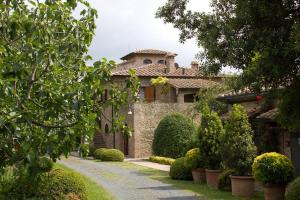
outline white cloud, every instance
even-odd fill
[[[98,10],[99,16],[97,20],[97,27],[96,34],[90,49],[90,54],[96,59],[103,57],[105,57],[119,61],[119,58],[128,53],[137,49],[150,48],[172,51],[178,54],[177,61],[181,66],[188,66],[195,56],[199,49],[196,44],[196,40],[190,40],[183,44],[179,43],[179,31],[173,28],[171,24],[164,24],[162,20],[155,18],[155,13],[160,5],[161,7],[167,0],[95,0],[89,0],[92,6]],[[192,0],[189,6],[192,10],[209,11],[209,0]]]

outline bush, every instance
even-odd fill
[[[186,167],[191,169],[202,168],[204,167],[203,159],[199,148],[195,148],[190,150],[186,153],[184,160],[185,158],[185,165]]]
[[[162,164],[170,165],[176,160],[172,158],[171,158],[156,156],[150,156],[149,159],[149,161]]]
[[[231,180],[230,175],[234,174],[234,170],[230,169],[226,169],[228,170],[223,171],[218,178],[219,182],[218,187],[218,189],[226,191],[230,191],[231,189]]]
[[[153,153],[156,155],[161,156],[174,158],[183,157],[188,149],[191,143],[193,143],[193,138],[195,137],[196,129],[194,124],[191,119],[179,113],[175,113],[167,116],[161,120],[156,129],[154,134],[154,138],[152,146]]]
[[[38,168],[43,172],[48,172],[52,170],[54,164],[53,161],[46,157],[40,157],[38,161]]]
[[[51,199],[55,200],[66,199],[66,197],[72,194],[74,196],[78,196],[80,200],[86,200],[87,198],[87,193],[85,185],[83,181],[79,176],[74,173],[70,172],[67,172],[61,169],[55,169],[50,172],[42,177],[39,186],[38,184],[37,192],[36,196],[41,198],[44,199]]]
[[[293,182],[289,184],[286,190],[286,192],[285,199],[288,200],[300,200],[300,177],[296,178]]]
[[[225,127],[225,132],[222,138],[222,144],[221,149],[222,159],[225,166],[226,167],[235,171],[236,175],[243,176],[247,175],[251,175],[251,166],[256,155],[256,147],[253,141],[253,132],[249,123],[247,114],[244,108],[240,105],[233,105],[232,111],[230,114],[229,118],[226,122]]]
[[[176,161],[171,165],[169,174],[172,179],[188,180],[192,180],[192,178],[191,169],[186,167],[184,163],[184,157],[174,160]]]
[[[90,145],[89,147],[89,151],[88,156],[92,156],[93,158],[94,154],[94,153],[97,149],[97,147]]]
[[[253,175],[255,179],[265,184],[286,184],[290,182],[293,178],[293,170],[294,172],[293,166],[291,162],[287,157],[283,155],[278,153],[273,152],[271,153],[265,153],[255,158],[253,165],[252,164]]]
[[[221,168],[221,160],[222,162],[221,153],[221,138],[224,133],[223,125],[222,124],[221,120],[216,112],[211,112],[207,104],[203,107],[202,112],[201,125],[199,128],[199,148],[202,154],[205,166],[209,169],[215,170]]]
[[[99,159],[102,161],[116,161],[123,162],[124,158],[124,154],[120,151],[116,149],[100,148],[101,149],[97,149],[94,153],[94,158]]]

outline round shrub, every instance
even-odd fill
[[[231,189],[231,180],[230,175],[234,174],[234,170],[230,169],[227,169],[222,172],[218,178],[219,182],[218,185],[218,189],[226,191],[230,191]]]
[[[39,157],[38,164],[38,168],[43,172],[48,172],[52,170],[54,163],[53,165],[53,161],[46,157],[41,157],[40,159]]]
[[[299,177],[297,178],[293,181],[293,182],[289,184],[286,190],[285,199],[288,200],[300,200],[300,177]]]
[[[171,165],[169,174],[172,179],[188,180],[192,180],[192,178],[191,169],[186,167],[184,163],[184,157],[174,160],[176,161]]]
[[[256,147],[253,141],[253,132],[250,124],[248,120],[248,116],[245,109],[240,105],[234,104],[228,120],[225,125],[225,132],[223,135],[222,140],[221,153],[223,162],[226,168],[234,169],[235,175],[242,176],[247,176],[251,175],[251,166],[256,155]]]
[[[116,149],[100,148],[101,149],[97,149],[94,153],[94,158],[98,159],[102,161],[116,161],[123,162],[124,158],[124,154],[120,151]]]
[[[37,196],[46,199],[53,199],[55,200],[66,199],[67,196],[71,194],[78,196],[80,200],[86,200],[87,198],[87,194],[86,187],[83,181],[80,177],[75,174],[71,172],[67,172],[61,169],[55,169],[48,173],[48,175],[44,175],[41,179],[40,184],[38,184],[37,192]]]
[[[152,148],[154,154],[160,156],[175,158],[183,157],[188,149],[194,138],[195,138],[196,128],[192,120],[185,116],[179,113],[175,113],[170,115],[169,115],[162,119],[155,130],[153,143]]]
[[[204,165],[201,155],[200,150],[199,148],[195,148],[190,150],[186,153],[186,154],[184,158],[185,160],[184,159],[185,165],[186,167],[191,169],[202,168],[204,167]]]
[[[253,175],[255,179],[265,184],[286,184],[290,182],[293,178],[293,171],[294,171],[292,163],[287,157],[281,154],[273,152],[269,153],[265,153],[261,155],[256,157],[252,166]]]
[[[89,151],[88,156],[94,156],[94,152],[98,149],[94,146],[90,145],[89,147]]]

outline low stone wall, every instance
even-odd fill
[[[152,103],[138,103],[134,104],[133,109],[134,117],[133,121],[134,135],[134,157],[140,158],[145,157],[152,155],[152,148],[151,148],[154,135],[154,131],[162,118],[169,114],[173,112],[179,112],[192,118],[194,122],[198,124],[200,120],[199,121],[199,116],[193,108],[193,103],[163,103],[156,102]]]

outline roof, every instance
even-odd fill
[[[178,68],[174,71],[173,72],[169,72],[167,71],[168,69],[166,65],[160,64],[148,64],[138,67],[131,67],[133,68],[130,68],[135,70],[137,76],[156,77],[160,76],[169,77],[175,77],[179,78],[188,77],[192,78],[193,77],[197,77],[201,76],[201,74],[198,70],[190,68]],[[113,76],[129,76],[129,69],[124,69],[118,70],[120,69],[115,69],[113,72]]]
[[[257,115],[257,119],[264,119],[275,120],[278,113],[278,108],[273,108],[275,109],[272,109],[259,115],[258,117]]]
[[[177,54],[175,53],[170,52],[166,51],[159,50],[153,49],[141,49],[143,50],[138,50],[130,53],[122,57],[121,60],[126,60],[133,56],[133,55],[138,54],[145,54],[160,55],[173,56],[177,56]]]
[[[208,80],[197,78],[199,79],[194,79],[178,78],[176,79],[168,79],[168,84],[176,88],[189,88],[194,89],[204,87],[210,86],[218,83]]]

